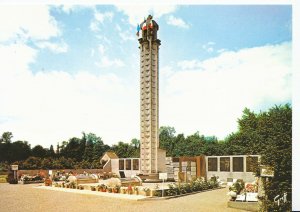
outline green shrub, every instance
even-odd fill
[[[166,195],[169,196],[173,196],[177,195],[177,188],[175,186],[177,185],[171,184],[167,185],[169,186],[169,190],[166,191]]]

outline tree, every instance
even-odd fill
[[[11,144],[11,152],[13,153],[12,155],[11,162],[22,160],[24,160],[31,156],[31,148],[27,141],[16,141]]]
[[[65,143],[64,142],[64,147],[61,149],[60,154],[62,156],[66,158],[72,158],[78,160],[76,161],[81,161],[82,159],[83,152],[80,151],[80,145],[81,139],[74,137],[70,139],[69,140],[69,141]]]
[[[257,132],[265,142],[265,146],[261,148],[260,154],[262,155],[261,160],[261,164],[268,165],[274,168],[274,177],[268,182],[264,181],[264,184],[266,192],[266,197],[263,202],[268,210],[289,211],[291,210],[292,188],[292,110],[289,104],[282,106],[276,106],[272,108],[267,112],[263,113],[259,116],[258,128]],[[278,194],[282,196],[286,191],[288,195],[287,198],[289,203],[283,204],[279,207],[273,202],[274,197]]]
[[[159,147],[166,150],[167,157],[168,156],[172,156],[174,155],[175,141],[176,137],[175,136],[176,131],[175,131],[174,127],[166,126],[161,126],[159,130]]]
[[[172,151],[172,155],[173,157],[176,156],[174,157],[184,156],[185,154],[185,144],[186,146],[184,134],[178,134],[175,139],[174,142],[174,146]]]
[[[57,144],[56,153],[58,157],[60,154],[60,147],[58,142]]]
[[[11,140],[13,136],[11,132],[4,132],[1,137],[0,140],[0,161],[6,161],[11,162],[13,159],[13,153],[11,149]]]
[[[100,157],[108,150],[107,147],[108,146],[105,146],[101,138],[100,137],[96,137],[94,140],[93,153],[93,160],[96,161],[100,161]]]
[[[32,150],[32,156],[41,158],[45,158],[47,155],[47,150],[45,149],[40,145],[36,145]]]
[[[130,145],[132,146],[133,150],[131,157],[135,158],[139,158],[140,156],[140,140],[139,140],[135,138],[131,140]]]
[[[1,143],[11,143],[12,141],[11,140],[13,136],[12,132],[4,132],[1,137],[0,140]]]
[[[41,165],[41,158],[30,156],[32,157],[27,158],[24,162],[20,164],[20,169],[40,169]]]
[[[140,141],[138,139],[134,138],[135,139],[132,139],[130,143],[131,143],[132,146],[136,149],[140,148]]]
[[[50,145],[50,150],[49,148],[48,156],[54,158],[55,157],[55,153],[54,150],[53,145]]]
[[[134,156],[135,148],[131,145],[127,143],[121,142],[120,140],[117,145],[113,145],[111,148],[113,152],[114,151],[119,157],[120,158],[129,158]]]
[[[88,134],[83,133],[83,140],[85,140],[85,148],[84,152],[83,159],[87,161],[92,162],[93,158],[93,153],[94,141],[96,136],[93,134],[92,133]]]
[[[261,164],[270,166],[274,168],[274,177],[267,181],[263,181],[265,189],[265,199],[264,197],[261,211],[291,211],[291,195],[292,157],[292,109],[289,104],[282,106],[275,106],[267,111],[256,114],[248,109],[244,110],[242,118],[238,120],[239,127],[239,131],[231,135],[226,139],[231,149],[240,154],[257,154],[261,155]],[[273,200],[276,195],[283,195],[284,192],[287,192],[288,203],[280,206],[274,204]]]

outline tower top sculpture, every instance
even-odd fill
[[[148,15],[147,19],[143,19],[145,20],[140,24],[138,24],[137,29],[137,33],[138,39],[140,43],[144,41],[154,41],[158,40],[159,41],[157,38],[157,31],[159,30],[159,26],[153,19],[152,15]]]

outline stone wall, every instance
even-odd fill
[[[231,179],[242,179],[246,182],[251,182],[255,181],[255,177],[253,173],[254,172],[247,171],[247,167],[246,158],[250,156],[244,155],[231,155],[229,156],[207,156],[205,157],[206,161],[206,167],[207,179],[209,179],[213,176],[218,176],[220,180],[225,181],[223,182],[231,181]],[[233,164],[233,158],[243,158],[242,170],[240,171],[234,171]],[[220,168],[220,158],[230,158],[230,162],[229,164],[228,171],[222,171]],[[213,170],[209,170],[209,167],[208,162],[209,158],[216,158],[217,162],[217,165],[216,170],[212,171]],[[257,155],[252,155],[252,157],[260,157]]]
[[[103,172],[103,170],[99,169],[52,169],[53,172],[57,172],[57,171],[61,172],[64,171],[65,173],[69,173],[71,170],[73,173],[80,174],[86,172],[86,173],[95,174],[102,174]],[[49,170],[44,170],[40,169],[42,170],[18,170],[18,176],[21,176],[22,174],[31,175],[31,176],[36,175],[40,173],[44,175],[44,176],[48,176]]]

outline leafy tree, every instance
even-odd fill
[[[55,153],[54,150],[53,145],[50,145],[49,151],[48,151],[47,155],[50,157],[54,158],[55,157]]]
[[[101,138],[96,136],[95,135],[93,150],[93,160],[96,161],[100,161],[100,157],[110,148],[107,148],[107,146],[105,146]]]
[[[60,154],[60,148],[59,143],[57,143],[56,154],[58,157]]]
[[[20,169],[40,169],[41,167],[41,158],[37,157],[34,157],[32,156],[28,158],[22,163],[18,165],[20,165]]]
[[[69,142],[64,143],[64,147],[61,150],[60,155],[67,158],[72,158],[77,160],[78,161],[82,160],[83,152],[80,151],[80,147],[81,139],[74,137],[70,139],[69,138]]]
[[[131,157],[135,158],[139,158],[140,156],[140,140],[139,140],[135,138],[131,140],[130,145],[131,145],[133,149],[133,153],[132,153]]]
[[[239,126],[239,131],[229,136],[227,140],[227,143],[234,152],[232,153],[247,154],[257,154],[261,155],[261,164],[270,166],[274,168],[274,177],[268,181],[264,181],[265,193],[261,210],[266,211],[291,211],[291,195],[292,157],[292,109],[289,104],[282,106],[276,106],[270,109],[266,112],[262,112],[256,114],[248,109],[244,110],[242,118],[238,120]],[[288,204],[283,204],[279,207],[272,201],[277,194],[282,195],[286,191],[288,195]]]
[[[13,157],[11,159],[12,163],[14,161],[24,160],[31,156],[31,150],[30,146],[27,141],[16,141],[11,144],[11,150]]]
[[[128,158],[133,157],[135,150],[135,148],[131,145],[127,143],[121,142],[122,141],[118,142],[118,144],[112,146],[111,149],[113,151],[121,158]]]
[[[264,199],[264,204],[268,210],[291,211],[292,187],[292,110],[289,104],[283,106],[276,106],[272,108],[267,112],[260,114],[259,119],[257,132],[261,137],[261,139],[264,139],[265,145],[260,149],[261,159],[261,163],[268,166],[274,167],[274,177],[268,182],[264,182],[266,189],[266,199]],[[272,200],[278,194],[282,196],[287,191],[288,204],[283,204],[278,209]],[[262,143],[262,140],[259,142]]]
[[[4,132],[0,138],[0,161],[6,161],[11,162],[13,159],[13,153],[11,147],[11,140],[13,136],[11,132]]]
[[[45,149],[40,145],[36,145],[32,150],[32,156],[41,158],[45,158],[47,155],[47,150]]]
[[[4,132],[1,137],[0,139],[0,143],[11,143],[12,141],[11,140],[13,136],[12,132]]]
[[[174,150],[175,146],[175,142],[176,136],[175,135],[176,131],[175,131],[174,127],[166,126],[161,126],[159,130],[159,147],[166,150],[166,152],[167,156],[171,156],[175,154],[173,152]]]
[[[185,152],[185,144],[186,146],[184,134],[178,134],[175,139],[174,142],[174,148],[172,152],[172,156],[178,157],[180,156],[184,156]]]

